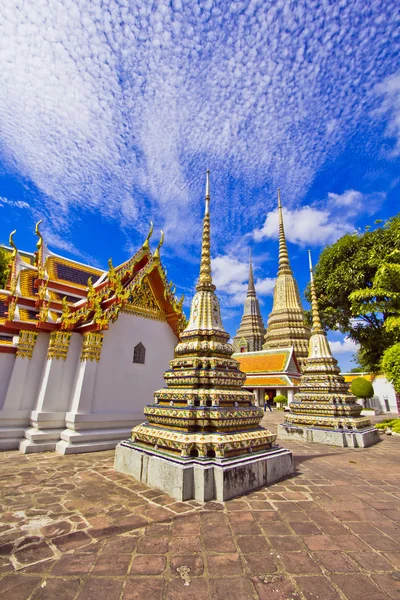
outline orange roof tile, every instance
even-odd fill
[[[283,352],[254,355],[250,353],[243,353],[239,355],[235,355],[235,359],[240,363],[240,370],[246,373],[262,373],[283,371],[289,354],[288,350]]]
[[[245,387],[250,386],[284,386],[289,387],[288,382],[284,378],[276,377],[247,377],[244,385]]]

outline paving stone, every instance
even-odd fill
[[[321,535],[305,536],[304,535],[303,539],[308,548],[313,551],[324,550],[339,550],[338,546],[333,542],[331,538],[326,535],[322,534]]]
[[[270,547],[266,539],[262,536],[238,536],[237,540],[240,550],[244,553],[265,553],[269,551]]]
[[[208,570],[212,578],[213,577],[228,576],[240,574],[243,572],[242,565],[240,558],[238,554],[230,554],[227,553],[219,555],[207,555],[207,562]]]
[[[99,575],[122,576],[127,574],[128,570],[131,560],[131,554],[122,554],[116,553],[113,555],[103,555],[98,558],[91,572],[94,575]]]
[[[278,551],[295,551],[302,550],[303,546],[300,538],[296,536],[283,536],[275,537],[269,536],[269,541],[274,549]]]
[[[300,577],[296,578],[296,582],[301,591],[306,599],[307,600],[340,600],[340,597],[338,593],[325,577]]]
[[[207,552],[215,552],[219,553],[228,552],[235,552],[236,548],[232,536],[205,536],[203,539],[204,545]]]
[[[210,595],[213,600],[254,600],[254,589],[250,580],[243,578],[229,578],[225,579],[210,579]]]
[[[133,560],[130,572],[131,575],[159,575],[163,573],[166,567],[166,556],[152,555],[150,560],[149,555],[138,555],[133,558]]]
[[[387,595],[379,589],[371,579],[367,575],[361,574],[353,574],[349,575],[343,574],[335,574],[331,576],[333,581],[341,590],[345,595],[348,600],[387,600]]]
[[[354,562],[343,553],[338,551],[318,551],[313,553],[313,555],[322,566],[327,570],[331,572],[356,572],[360,570],[358,564]]]
[[[169,542],[169,537],[156,537],[158,538],[150,537],[144,537],[139,540],[136,550],[140,554],[162,554],[168,552]]]
[[[279,558],[282,563],[285,570],[292,574],[311,574],[320,573],[321,569],[315,561],[308,553],[303,551],[304,552],[280,552]]]
[[[39,585],[41,578],[16,574],[4,576],[0,581],[0,596],[7,598],[10,600],[26,600],[32,593],[35,588]]]
[[[245,567],[250,573],[252,575],[258,576],[264,573],[273,573],[277,571],[277,567],[273,557],[271,553],[266,554],[244,554],[245,563]]]
[[[387,574],[377,574],[372,576],[373,581],[377,584],[379,588],[385,592],[392,600],[398,600],[400,597],[400,581],[399,579]]]
[[[370,551],[372,552],[351,552],[347,555],[354,560],[364,569],[371,572],[378,571],[393,571],[393,565],[385,558],[376,552]]]
[[[201,552],[201,545],[200,538],[197,534],[197,536],[173,537],[171,538],[170,549],[171,554],[179,554],[186,553]]]
[[[177,577],[181,577],[177,571],[178,568],[182,566],[187,566],[190,570],[190,577],[202,576],[204,572],[204,566],[203,557],[196,555],[176,555],[171,558],[170,565],[171,575]]]
[[[91,543],[92,542],[92,538],[88,536],[84,531],[79,531],[62,536],[55,539],[53,541],[54,544],[60,552],[65,552],[74,549],[80,548]]]
[[[121,594],[123,583],[122,581],[115,579],[101,577],[99,578],[89,577],[85,582],[83,587],[76,600],[119,600]]]
[[[162,600],[164,587],[164,581],[160,579],[152,579],[147,577],[144,579],[128,579],[123,593],[122,600]]]
[[[166,585],[166,589],[165,600],[221,600],[209,595],[208,586],[208,581],[205,579],[200,578],[196,579],[193,579],[187,587],[182,579],[174,579]]]
[[[52,575],[84,575],[89,572],[95,561],[96,557],[90,554],[76,554],[74,555],[63,555],[60,559],[54,566],[51,572]]]
[[[80,580],[76,578],[77,579],[48,578],[38,588],[32,596],[32,600],[72,600],[75,596],[80,586]]]
[[[264,582],[257,578],[258,579],[253,578],[252,580],[258,596],[259,600],[286,600],[293,598],[293,593],[297,594],[293,582],[283,575],[278,574],[276,575],[272,575]],[[298,599],[296,595],[294,598]]]

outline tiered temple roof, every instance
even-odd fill
[[[362,406],[356,402],[356,398],[349,392],[349,386],[341,374],[336,360],[332,355],[328,341],[320,320],[318,305],[312,271],[311,258],[310,259],[311,289],[313,323],[308,355],[303,364],[299,390],[290,406],[290,413],[285,416],[285,425],[304,426],[312,426],[320,428],[339,430],[360,430],[370,427],[370,419],[361,416]]]
[[[233,349],[222,323],[219,303],[212,280],[210,251],[209,176],[207,171],[206,197],[203,230],[200,275],[192,302],[189,323],[180,336],[170,368],[164,375],[168,387],[155,391],[154,403],[145,407],[146,423],[135,427],[131,433],[135,448],[177,457],[182,461],[191,457],[203,457],[223,459],[271,448],[276,436],[259,425],[264,411],[254,405],[254,395],[242,388],[246,375],[240,371],[238,362],[232,358]]]
[[[290,265],[284,229],[280,192],[278,188],[279,245],[279,263],[277,279],[274,288],[273,307],[268,319],[267,329],[263,349],[271,349],[286,348],[294,345],[296,356],[301,366],[308,353],[308,341],[310,337],[310,329],[306,323],[297,283],[293,275]]]
[[[0,291],[0,352],[18,352],[12,337],[22,331],[46,331],[63,330],[83,333],[108,329],[109,323],[116,320],[121,309],[148,318],[167,321],[177,336],[187,322],[182,311],[183,298],[177,302],[173,284],[167,281],[166,273],[161,263],[159,253],[164,236],[153,254],[148,243],[152,232],[152,227],[143,245],[133,257],[114,269],[110,259],[107,271],[59,256],[48,249],[40,232],[40,221],[35,228],[38,238],[37,251],[33,253],[19,251],[13,242],[14,231],[10,237],[10,246],[3,248],[9,256],[9,274],[5,289]]]
[[[265,330],[255,289],[251,254],[250,256],[249,273],[247,296],[245,301],[244,310],[240,326],[233,340],[233,344],[236,352],[253,352],[261,350],[265,334]]]
[[[299,383],[301,374],[299,366],[292,346],[290,348],[275,350],[264,350],[257,352],[239,353],[232,355],[239,363],[241,371],[246,373],[245,387],[253,388],[257,387],[286,388],[290,388],[297,387]]]

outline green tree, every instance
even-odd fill
[[[351,387],[351,393],[358,398],[371,398],[374,394],[374,390],[372,385],[369,381],[362,377],[358,377],[353,380]]]
[[[382,362],[382,369],[388,379],[393,385],[397,394],[400,394],[400,343],[396,343],[385,351],[383,355]]]
[[[377,304],[372,300],[350,297],[355,292],[369,290],[373,287],[376,274],[383,262],[390,262],[389,256],[400,242],[400,214],[385,223],[383,227],[378,227],[374,230],[368,229],[363,233],[347,234],[331,245],[324,249],[316,266],[314,278],[323,325],[327,329],[338,330],[346,334],[361,346],[357,356],[360,366],[367,371],[379,371],[382,353],[397,341],[398,333],[395,328],[388,328],[384,326],[387,319],[393,317],[393,304],[384,299]],[[307,287],[306,296],[310,302],[310,291]]]
[[[5,251],[1,248],[0,249],[0,289],[4,289],[6,284],[8,272],[8,266],[9,258]]]

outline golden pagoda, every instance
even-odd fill
[[[263,349],[274,349],[294,346],[296,356],[301,366],[308,353],[308,343],[310,336],[310,329],[305,322],[304,312],[301,302],[298,286],[291,270],[288,253],[284,229],[280,192],[278,188],[279,245],[279,263],[277,279],[274,287],[273,308],[269,316]]]
[[[233,340],[233,345],[236,352],[253,352],[261,350],[263,341],[265,334],[265,330],[255,289],[251,254],[250,252],[248,289],[244,306],[244,310],[240,326]]]
[[[339,446],[365,447],[376,443],[379,437],[376,430],[372,428],[369,418],[361,416],[362,406],[356,402],[356,398],[349,391],[349,387],[340,372],[337,361],[332,355],[328,341],[319,316],[318,305],[313,276],[311,257],[309,252],[311,294],[312,302],[312,318],[313,322],[307,360],[303,361],[303,372],[300,380],[299,391],[294,397],[294,401],[290,405],[290,413],[285,415],[285,422],[279,426],[279,434],[281,438],[299,437],[305,440]]]
[[[170,368],[164,375],[167,387],[154,392],[154,403],[144,408],[146,422],[133,428],[131,440],[122,443],[116,448],[116,470],[130,474],[147,484],[161,489],[182,500],[193,498],[204,501],[216,498],[221,501],[274,481],[292,472],[292,458],[290,452],[273,446],[276,436],[259,425],[263,415],[262,409],[254,405],[254,395],[242,388],[246,375],[240,371],[238,362],[230,357],[234,351],[222,323],[219,303],[212,280],[210,249],[210,197],[209,174],[207,170],[205,208],[203,227],[200,275],[191,305],[189,323],[180,336]],[[275,459],[276,467],[266,467]]]

